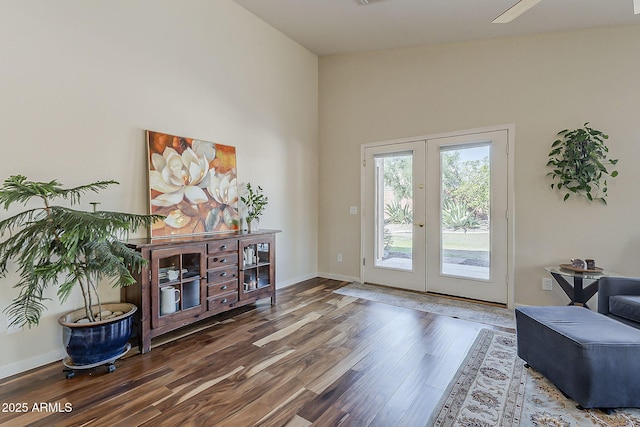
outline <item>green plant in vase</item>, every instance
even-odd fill
[[[606,205],[607,190],[607,176],[614,177],[618,176],[618,171],[609,172],[608,167],[617,165],[618,159],[607,159],[608,148],[603,142],[609,137],[602,132],[589,127],[586,122],[583,128],[570,131],[564,130],[558,133],[562,138],[555,141],[552,145],[547,166],[554,169],[546,174],[554,181],[550,186],[565,193],[563,200],[565,201],[573,194],[585,197],[590,201],[598,200]]]
[[[249,228],[249,232],[255,230],[255,222],[259,221],[268,203],[268,197],[264,195],[262,187],[258,186],[255,190],[251,184],[252,183],[247,183],[246,188],[246,195],[241,196],[241,200],[245,205],[247,209],[246,221]]]

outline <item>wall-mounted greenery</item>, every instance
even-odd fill
[[[555,141],[552,145],[547,166],[554,169],[547,174],[554,181],[550,187],[565,192],[564,198],[565,202],[573,194],[585,197],[591,201],[596,200],[606,204],[607,190],[607,176],[614,177],[618,176],[618,171],[609,172],[607,167],[616,165],[619,159],[607,159],[608,148],[603,142],[609,137],[602,132],[589,127],[586,122],[584,127],[572,131],[564,130],[558,133],[562,138]]]

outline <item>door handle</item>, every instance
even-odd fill
[[[424,225],[424,222],[418,222],[413,224],[416,225],[421,228],[424,227],[425,223]]]

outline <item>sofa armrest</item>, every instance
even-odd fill
[[[604,314],[609,314],[609,297],[616,295],[640,295],[640,279],[634,278],[610,277],[604,277],[599,280],[598,289],[598,312]]]

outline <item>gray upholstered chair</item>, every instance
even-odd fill
[[[598,312],[616,320],[634,327],[640,329],[640,279],[613,277],[604,277],[599,281],[598,300]]]

